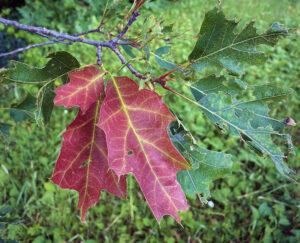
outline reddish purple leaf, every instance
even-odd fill
[[[79,192],[79,198],[77,207],[81,210],[81,220],[84,221],[87,209],[96,204],[98,201],[102,190],[106,190],[111,193],[123,198],[126,198],[126,180],[125,176],[122,176],[118,179],[114,172],[108,167],[107,154],[107,146],[104,132],[98,127],[96,125],[99,118],[99,113],[101,101],[99,100],[92,105],[84,114],[79,110],[78,114],[74,121],[69,125],[63,135],[63,143],[60,154],[55,167],[51,180],[62,188],[73,189]]]
[[[103,72],[99,69],[93,66],[89,66],[84,68],[84,69],[79,71],[73,72],[69,74],[70,82],[65,85],[59,87],[55,90],[56,96],[54,100],[55,105],[62,105],[68,108],[74,107],[75,106],[79,106],[82,112],[86,112],[91,105],[100,98],[100,94],[104,84],[103,79]]]
[[[144,89],[139,91],[138,85],[132,80],[126,77],[120,77],[114,79],[108,83],[105,99],[101,107],[99,125],[105,132],[107,141],[109,158],[109,167],[113,169],[117,175],[124,175],[128,173],[132,173],[138,181],[144,195],[150,206],[153,213],[159,222],[164,215],[171,215],[180,223],[178,211],[185,211],[188,209],[185,196],[179,184],[176,179],[176,172],[182,170],[189,169],[189,165],[174,147],[167,133],[167,127],[169,123],[175,119],[174,117],[163,102],[161,97],[156,92]]]

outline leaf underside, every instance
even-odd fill
[[[167,127],[171,121],[175,119],[164,103],[159,95],[155,92],[143,89],[139,91],[139,86],[132,80],[126,77],[117,77],[108,82],[105,99],[102,105],[100,115],[99,125],[105,132],[107,141],[109,158],[109,167],[113,169],[117,175],[123,175],[131,173],[135,176],[147,201],[154,215],[159,222],[164,215],[171,215],[180,223],[178,211],[187,211],[187,204],[185,196],[179,184],[176,179],[176,174],[178,171],[190,168],[186,161],[174,147],[168,136]]]
[[[273,141],[273,136],[277,136],[283,140],[288,144],[291,150],[292,145],[288,134],[282,134],[285,126],[284,122],[271,118],[268,115],[269,110],[266,101],[283,97],[291,93],[291,89],[280,88],[271,84],[267,84],[255,86],[249,86],[240,80],[232,79],[227,80],[223,77],[217,77],[212,75],[192,84],[190,88],[200,108],[207,117],[221,129],[227,129],[232,135],[240,137],[243,140],[255,151],[260,154],[265,154],[271,158],[280,172],[285,175],[292,171],[284,164],[283,159],[287,157],[284,154]],[[237,93],[243,97],[249,96],[249,98],[237,99]]]

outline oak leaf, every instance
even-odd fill
[[[58,159],[51,180],[62,188],[72,189],[78,191],[79,195],[78,208],[81,209],[81,220],[84,221],[87,209],[96,204],[99,199],[102,189],[123,198],[126,198],[126,180],[125,176],[117,177],[113,171],[109,169],[107,158],[107,148],[105,134],[97,125],[99,118],[100,107],[104,96],[104,83],[102,79],[95,78],[101,73],[98,69],[89,67],[77,72],[73,73],[70,78],[74,83],[74,77],[84,77],[87,82],[95,80],[98,94],[98,100],[92,104],[86,112],[79,110],[76,118],[67,128],[63,135],[63,142],[59,158]],[[62,99],[60,103],[62,105],[71,107],[78,104],[78,100],[70,98],[71,99]],[[63,86],[66,90],[67,85]]]
[[[154,215],[159,222],[164,215],[171,215],[180,223],[178,211],[185,211],[188,209],[185,196],[176,178],[176,173],[181,170],[190,169],[189,165],[175,148],[172,144],[167,132],[168,124],[175,119],[167,107],[163,102],[161,97],[156,92],[144,89],[140,90],[138,85],[132,80],[127,77],[117,77],[108,82],[105,99],[101,107],[99,125],[105,132],[107,141],[109,167],[113,169],[118,176],[131,173],[135,176],[147,201]]]

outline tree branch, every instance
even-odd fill
[[[66,44],[68,45],[73,43],[67,42],[62,41],[66,39],[63,38],[57,39],[56,40],[42,34],[40,34],[41,36],[52,40],[50,41],[45,42],[29,45],[25,47],[19,48],[13,51],[4,53],[0,53],[0,57],[8,56],[10,55],[14,55],[20,52],[33,48],[56,43]],[[86,35],[90,33],[98,32],[99,33],[104,33],[99,30],[99,26],[98,28],[87,31],[74,34],[74,36],[77,36]],[[117,43],[121,45],[127,45],[131,43],[127,42],[121,42],[123,43]]]
[[[8,56],[10,55],[14,55],[20,52],[22,52],[26,50],[28,50],[32,48],[38,47],[46,45],[52,44],[56,43],[53,41],[49,41],[47,42],[46,42],[30,45],[27,46],[22,48],[19,48],[13,51],[4,53],[0,53],[0,57]]]
[[[132,42],[124,41],[119,41],[125,34],[129,28],[137,18],[139,16],[139,12],[134,11],[127,24],[121,32],[113,40],[107,41],[97,41],[95,40],[82,38],[77,36],[85,35],[94,32],[100,32],[101,34],[100,27],[102,25],[95,29],[73,35],[66,33],[61,33],[42,27],[38,27],[25,25],[20,23],[16,21],[8,20],[0,17],[0,23],[9,26],[13,26],[19,29],[40,35],[41,36],[50,39],[50,41],[36,44],[30,45],[26,47],[20,48],[10,52],[0,54],[0,57],[11,55],[33,48],[45,45],[53,44],[57,42],[64,44],[72,44],[72,42],[78,42],[90,45],[97,47],[97,64],[101,65],[102,61],[101,55],[102,51],[102,47],[106,47],[111,49],[119,58],[122,64],[126,65],[129,70],[137,77],[144,80],[148,79],[148,77],[144,76],[133,68],[126,60],[119,50],[117,49],[117,45],[132,45]],[[150,78],[150,82],[156,82],[160,84],[164,87],[166,85],[166,81],[162,78]],[[66,42],[63,40],[68,40],[71,42]],[[48,36],[56,38],[54,39]]]
[[[0,22],[7,26],[13,26],[19,29],[33,33],[40,34],[40,33],[46,35],[52,36],[58,39],[71,40],[69,41],[75,42],[79,42],[95,46],[99,46],[99,45],[112,48],[112,43],[108,42],[102,42],[89,39],[86,39],[75,36],[73,36],[67,33],[61,33],[42,27],[38,27],[25,25],[20,23],[16,21],[8,20],[1,17],[0,18]]]

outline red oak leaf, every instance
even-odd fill
[[[81,220],[85,222],[85,216],[87,209],[96,204],[98,201],[102,190],[106,190],[111,193],[123,198],[126,198],[126,180],[125,176],[118,178],[112,170],[108,168],[107,153],[107,146],[104,132],[98,127],[96,125],[99,118],[99,113],[101,101],[99,100],[92,105],[84,114],[79,110],[78,114],[74,121],[69,125],[63,135],[63,143],[59,157],[56,163],[54,171],[51,180],[62,188],[73,189],[79,192],[79,198],[77,208],[81,210]]]
[[[180,223],[178,211],[187,211],[187,204],[185,196],[179,184],[176,179],[176,172],[183,170],[188,169],[189,165],[174,147],[167,133],[167,127],[169,123],[175,119],[160,97],[156,92],[144,89],[139,91],[139,86],[132,80],[126,77],[118,77],[109,82],[107,86],[106,97],[101,107],[100,113],[99,126],[105,131],[108,148],[108,155],[109,167],[113,169],[117,175],[123,175],[131,172],[137,180],[145,197],[149,204],[154,215],[159,222],[164,215],[171,215]]]
[[[79,106],[82,112],[86,112],[91,105],[100,98],[100,93],[103,89],[104,83],[102,78],[104,73],[99,69],[95,67],[91,66],[90,67],[86,67],[82,70],[73,72],[69,74],[70,82],[64,85],[59,87],[55,90],[56,96],[54,100],[55,105],[62,105],[68,108],[74,107],[75,106]]]

